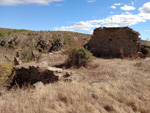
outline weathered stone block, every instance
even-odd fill
[[[116,57],[121,57],[121,53],[122,55],[123,53],[124,57],[131,57],[137,55],[138,51],[140,50],[140,46],[139,42],[138,42],[140,38],[139,37],[140,34],[137,32],[128,27],[116,27],[112,28],[100,27],[95,29],[91,40],[90,40],[86,46],[88,46],[88,49],[96,56]],[[121,49],[122,53],[120,51]]]

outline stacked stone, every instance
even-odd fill
[[[118,57],[121,57],[119,56],[124,55],[124,57],[131,57],[137,55],[138,51],[140,51],[139,35],[140,35],[139,33],[135,31],[128,27],[124,27],[108,28],[105,27],[101,28],[102,27],[95,29],[92,38],[87,45],[88,45],[89,50],[95,55],[98,56]]]

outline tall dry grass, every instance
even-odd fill
[[[110,59],[95,59],[92,64],[85,68],[75,69],[70,69],[82,78],[80,82],[60,82],[52,84],[48,84],[41,89],[30,89],[25,90],[21,89],[14,91],[7,92],[0,96],[0,113],[109,113],[107,112],[116,113],[150,113],[150,66],[149,64],[150,60],[132,60]],[[93,86],[90,84],[94,82],[100,82],[104,84],[100,86]]]

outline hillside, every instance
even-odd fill
[[[53,51],[57,51],[64,48],[78,44],[78,45],[82,45],[88,42],[88,41],[91,37],[91,35],[74,32],[58,31],[35,31],[23,30],[10,29],[0,28],[0,33],[2,34],[0,37],[0,58],[1,58],[0,62],[6,61],[6,59],[10,59],[12,61],[17,51],[20,53],[22,53],[26,49],[30,48],[34,49],[34,51],[42,53],[47,53]]]
[[[4,29],[2,27],[0,32],[4,34],[0,38],[0,113],[150,113],[150,58],[136,58],[138,59],[130,58],[126,58],[122,59],[118,58],[100,58],[92,56],[92,60],[89,61],[87,65],[84,65],[80,67],[66,67],[66,63],[68,60],[68,53],[69,53],[71,61],[81,62],[86,59],[82,59],[77,61],[73,58],[81,58],[76,53],[73,57],[70,53],[70,48],[77,46],[82,46],[88,42],[91,38],[91,35],[83,34],[74,32],[58,31],[32,31],[24,30]],[[84,49],[81,50],[77,48],[79,55],[89,57],[86,50]],[[18,57],[23,61],[19,64],[16,64],[13,62],[15,56],[20,56]],[[36,88],[34,83],[40,82],[44,83],[40,87]],[[39,59],[30,59],[33,53]],[[16,55],[17,51],[19,53]]]

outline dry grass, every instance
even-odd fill
[[[107,112],[116,113],[150,113],[150,65],[150,60],[132,60],[110,59],[95,59],[94,62],[85,68],[75,69],[70,69],[78,75],[80,75],[82,79],[78,82],[60,82],[53,84],[49,84],[45,86],[41,89],[30,89],[26,90],[20,89],[13,91],[7,92],[0,96],[0,113],[109,113]],[[101,82],[105,84],[101,86],[93,86],[90,84],[94,82]],[[59,59],[61,60],[56,62],[59,62],[63,59]]]
[[[8,49],[0,46],[0,64],[2,64],[6,62],[13,62],[16,51],[14,50]]]

